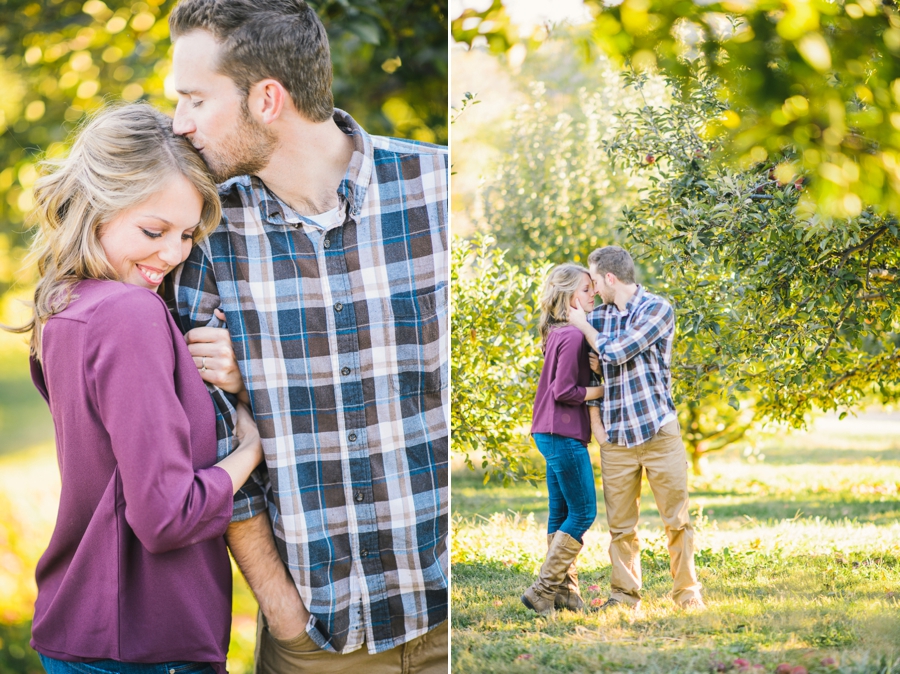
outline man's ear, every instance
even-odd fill
[[[262,124],[270,124],[280,118],[285,111],[285,107],[288,103],[289,94],[281,83],[274,79],[269,78],[259,81],[249,89],[247,102],[249,111],[252,117]]]

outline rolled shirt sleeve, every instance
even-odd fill
[[[597,335],[594,346],[602,361],[621,366],[662,339],[671,334],[674,328],[674,313],[669,303],[655,303],[648,306],[623,333],[614,338],[602,333]]]

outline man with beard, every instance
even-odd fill
[[[182,0],[171,15],[174,84],[179,96],[173,130],[192,141],[219,182],[224,214],[220,227],[194,250],[176,278],[176,308],[199,368],[222,370],[222,387],[249,400],[260,430],[266,466],[236,497],[234,518],[226,540],[260,605],[256,658],[257,672],[318,671],[447,672],[447,553],[448,505],[447,206],[448,154],[444,147],[368,135],[349,115],[332,107],[330,47],[322,23],[304,0]],[[229,381],[230,348],[213,329],[215,309],[223,311],[241,376]],[[229,396],[216,394],[221,413],[220,452],[230,451]]]
[[[585,311],[569,308],[569,322],[579,327],[600,360],[591,366],[602,376],[604,393],[597,406],[588,402],[595,438],[607,438],[600,446],[604,501],[610,533],[611,595],[601,609],[622,605],[638,610],[641,600],[640,546],[637,533],[642,474],[645,469],[667,536],[675,604],[698,611],[704,608],[693,559],[693,535],[688,506],[687,460],[671,392],[670,364],[675,325],[674,312],[669,302],[635,283],[634,263],[628,251],[614,245],[594,250],[587,259],[596,294],[603,302],[586,317]]]

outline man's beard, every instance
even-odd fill
[[[216,182],[221,183],[235,176],[248,175],[256,175],[267,166],[277,142],[275,134],[272,130],[258,123],[251,117],[245,101],[242,101],[241,126],[223,139],[217,152],[206,151],[204,159]]]

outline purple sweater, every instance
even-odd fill
[[[591,436],[589,413],[585,401],[586,389],[590,381],[589,357],[590,347],[579,329],[570,324],[550,331],[546,344],[543,364],[533,409],[532,433],[550,433],[576,439],[587,445]]]
[[[76,298],[64,311],[48,320],[42,333],[42,365],[32,360],[32,378],[49,404],[54,421],[62,487],[56,527],[35,572],[38,588],[31,646],[41,654],[68,662],[104,659],[145,663],[184,661],[208,662],[224,673],[231,621],[231,570],[223,536],[232,513],[232,479],[216,463],[216,432],[213,405],[180,333],[160,297],[148,289],[111,281],[87,280],[75,286]]]

